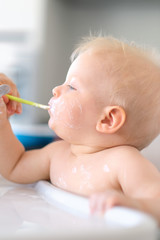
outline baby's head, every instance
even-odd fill
[[[86,54],[87,54],[92,58],[97,58],[97,67],[101,73],[98,80],[95,72],[96,82],[91,83],[97,85],[97,90],[99,95],[99,99],[96,105],[101,105],[102,109],[106,107],[106,117],[102,117],[98,125],[98,120],[96,127],[99,132],[113,134],[117,137],[121,136],[120,144],[132,145],[139,149],[146,147],[159,133],[160,127],[160,59],[157,53],[152,49],[141,47],[139,47],[132,43],[130,44],[111,37],[91,37],[84,40],[73,53],[71,57],[73,64],[76,59]],[[94,73],[94,69],[87,69]],[[107,130],[105,124],[108,124]],[[88,85],[89,88],[92,85]],[[114,120],[116,124],[114,125]]]

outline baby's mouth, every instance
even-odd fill
[[[48,104],[50,107],[51,109],[53,102],[53,98],[51,98],[48,103]]]
[[[53,99],[52,97],[48,103],[49,107],[50,107],[49,112],[53,114],[55,110],[55,104]]]

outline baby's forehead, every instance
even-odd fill
[[[78,56],[87,51],[90,51],[100,57],[101,57],[101,60],[105,58],[105,59],[109,56],[115,62],[119,61],[124,62],[127,60],[134,61],[141,59],[144,61],[148,60],[149,63],[154,65],[154,64],[160,67],[160,55],[157,50],[149,46],[136,44],[134,41],[130,42],[129,42],[125,40],[117,39],[111,36],[104,36],[106,37],[99,36],[97,37],[91,36],[85,38],[80,42],[78,46],[74,51],[71,56],[71,60],[74,61],[77,57]]]
[[[91,45],[90,47],[81,52],[73,62],[73,66],[76,65],[76,70],[81,71],[87,68],[88,68],[88,71],[96,71],[100,73],[98,74],[104,74],[111,79],[116,78],[121,79],[127,76],[132,75],[138,76],[142,72],[143,72],[147,71],[146,66],[150,68],[151,61],[148,61],[148,60],[145,54],[137,49],[130,46],[113,46],[109,47],[104,45]]]
[[[102,63],[105,69],[111,70],[115,72],[121,71],[131,71],[137,69],[139,72],[147,70],[146,67],[150,67],[154,66],[154,63],[150,57],[145,51],[141,51],[141,49],[135,48],[131,46],[127,46],[126,48],[118,47],[120,48],[115,47],[109,48],[102,46],[100,46],[92,48],[87,51],[90,52],[93,56],[94,58],[98,59],[98,61]]]

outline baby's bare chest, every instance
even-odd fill
[[[87,158],[88,159],[82,157],[78,159],[71,159],[67,158],[57,161],[55,165],[54,163],[51,167],[51,169],[50,176],[52,184],[60,188],[79,194],[83,195],[88,196],[93,193],[99,191],[105,191],[108,189],[115,189],[119,188],[119,186],[116,177],[115,171],[111,164],[105,159],[97,159],[93,157]]]

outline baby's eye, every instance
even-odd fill
[[[74,86],[68,85],[67,86],[72,90],[76,90],[76,88],[72,87]]]

